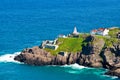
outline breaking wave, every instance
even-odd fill
[[[61,66],[63,67],[75,69],[79,69],[88,68],[83,66],[82,66],[76,63],[75,64],[67,65]]]
[[[105,77],[112,78],[114,80],[115,79],[119,79],[117,78],[119,77],[115,76],[104,75]]]
[[[1,55],[0,58],[0,62],[6,62],[4,63],[8,62],[19,63],[21,62],[19,62],[14,60],[14,57],[20,54],[20,52],[16,52],[13,54],[9,54]]]
[[[101,68],[101,69],[94,68],[86,67],[80,65],[75,63],[76,64],[68,65],[61,66],[65,68],[65,72],[72,74],[81,74],[85,75],[94,74],[92,75],[98,76],[102,78],[109,78],[113,80],[114,80],[119,77],[113,76],[104,75],[104,74],[106,71],[106,70]],[[85,72],[86,72],[86,73],[85,74]]]

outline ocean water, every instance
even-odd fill
[[[104,73],[108,70],[102,69],[89,68],[81,66],[80,66],[76,64],[71,65],[59,66],[32,66],[17,62],[13,60],[14,56],[20,53],[20,51],[26,48],[40,45],[40,44],[43,40],[50,39],[54,39],[59,34],[67,34],[72,32],[74,27],[75,26],[76,26],[79,32],[85,32],[89,33],[91,29],[95,29],[101,27],[105,27],[120,26],[120,0],[0,0],[0,80],[91,80],[95,79],[98,80],[120,80],[117,78],[104,75]]]

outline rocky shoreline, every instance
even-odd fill
[[[22,62],[26,64],[33,65],[41,66],[48,65],[63,65],[68,64],[68,65],[76,63],[80,65],[86,66],[88,67],[101,68],[105,68],[110,70],[104,74],[114,76],[116,76],[120,77],[120,55],[119,57],[120,49],[120,43],[114,43],[112,47],[105,47],[105,41],[102,39],[100,39],[96,41],[96,38],[91,36],[90,37],[89,35],[89,39],[88,38],[87,36],[87,38],[85,38],[89,40],[87,45],[83,45],[82,50],[81,52],[73,53],[69,52],[64,55],[61,54],[53,55],[49,52],[45,51],[45,50],[40,48],[37,46],[36,46],[32,48],[28,48],[22,51],[20,55],[17,55],[14,59],[18,61]],[[93,40],[91,41],[95,43],[94,44],[89,42],[90,41]]]

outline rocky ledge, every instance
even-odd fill
[[[120,78],[120,68],[115,68],[117,69],[110,70],[104,74],[108,75],[115,76],[116,76]]]
[[[96,57],[98,57],[98,56],[94,54],[89,55],[85,55],[78,52],[79,53],[68,53],[64,55],[62,54],[52,55],[51,53],[44,51],[46,50],[40,49],[40,48],[36,46],[36,47],[31,48],[23,50],[20,55],[16,56],[14,59],[18,61],[26,63],[26,64],[35,65],[41,66],[42,65],[62,65],[69,64],[67,65],[77,63],[81,65],[93,67],[101,67],[103,66],[101,62],[101,59]]]
[[[28,48],[23,50],[20,55],[17,55],[14,59],[18,61],[22,62],[26,64],[42,66],[43,65],[62,65],[69,64],[67,65],[72,64],[77,63],[77,64],[89,67],[100,67],[105,68],[110,70],[104,74],[115,76],[116,76],[120,77],[120,54],[119,56],[120,52],[120,44],[119,42],[115,43],[113,41],[113,45],[109,47],[107,46],[106,48],[105,44],[105,40],[101,38],[98,39],[98,38],[92,36],[88,36],[90,37],[87,37],[85,41],[87,41],[87,44],[85,45],[83,45],[82,50],[81,52],[71,53],[70,52],[62,54],[60,53],[56,55],[53,55],[49,52],[45,51],[45,50],[40,48],[37,46],[32,48]]]

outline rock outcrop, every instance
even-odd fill
[[[115,76],[116,76],[120,77],[120,43],[113,43],[113,46],[109,47],[105,47],[105,43],[104,39],[100,38],[99,39],[95,37],[91,36],[90,36],[85,39],[85,43],[86,41],[87,43],[85,46],[84,44],[81,52],[73,53],[68,53],[65,55],[60,54],[54,55],[51,54],[51,53],[39,48],[38,46],[32,48],[28,48],[22,51],[20,55],[16,56],[14,59],[18,61],[22,62],[26,64],[42,66],[40,65],[59,65],[72,64],[76,63],[84,66],[91,67],[101,67],[111,70],[104,74]]]
[[[18,61],[23,62],[27,64],[36,65],[60,65],[71,64],[76,63],[78,58],[80,55],[80,53],[74,54],[70,53],[66,55],[62,55],[60,54],[56,55],[52,55],[51,53],[44,51],[46,50],[41,49],[37,46],[35,47],[23,50],[20,55],[16,56],[14,59]]]
[[[120,68],[115,68],[117,69],[110,70],[104,74],[108,75],[120,77]]]

